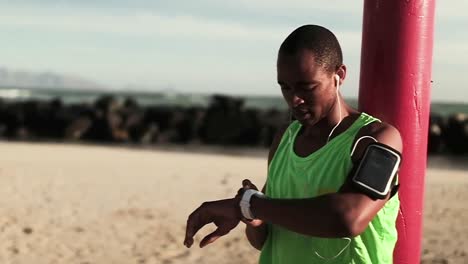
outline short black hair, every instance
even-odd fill
[[[314,54],[316,63],[320,66],[323,66],[328,73],[334,73],[343,63],[343,57],[340,45],[335,35],[329,30],[321,26],[315,25],[304,25],[293,31],[282,43],[279,50],[279,54],[293,55],[300,51],[305,50],[311,51]]]

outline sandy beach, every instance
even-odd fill
[[[189,213],[204,201],[231,197],[239,187],[242,179],[248,178],[258,185],[263,185],[266,173],[266,151],[251,155],[211,153],[207,151],[200,153],[193,151],[143,150],[114,147],[0,142],[0,238],[0,263],[123,263],[257,263],[258,252],[249,246],[243,234],[244,226],[240,225],[230,234],[204,249],[194,247],[189,250],[182,245],[186,219]],[[467,167],[451,165],[436,159],[427,172],[422,263],[468,263],[468,224],[468,178]],[[211,231],[213,227],[207,227],[197,238],[196,243],[205,234]]]

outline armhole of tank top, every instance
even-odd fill
[[[289,143],[295,132],[296,131],[293,131],[296,125],[297,120],[293,120],[288,126],[284,132],[272,158],[269,164],[268,165],[267,171],[269,175],[269,173],[271,165],[275,160],[277,156],[278,151],[283,144]]]
[[[354,136],[353,141],[350,148],[348,150],[348,156],[351,162],[354,163],[352,158],[352,154],[353,155],[358,143],[362,140],[360,139],[368,138],[374,140],[376,143],[377,141],[374,137],[367,135],[359,135],[362,129],[373,123],[378,122],[382,123],[381,122],[379,119],[374,119],[360,127],[356,134]]]

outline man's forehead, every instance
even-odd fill
[[[278,63],[302,63],[306,62],[310,63],[311,62],[315,62],[315,57],[313,53],[313,52],[306,50],[300,50],[294,53],[288,53],[280,52],[278,55]]]
[[[310,52],[298,52],[294,54],[278,54],[277,69],[279,74],[282,72],[286,73],[287,72],[291,73],[292,72],[298,73],[315,74],[319,69],[321,67],[317,65],[314,55]]]

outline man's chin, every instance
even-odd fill
[[[318,119],[311,116],[312,115],[308,115],[297,119],[301,125],[306,126],[312,126],[316,124],[319,120]]]

